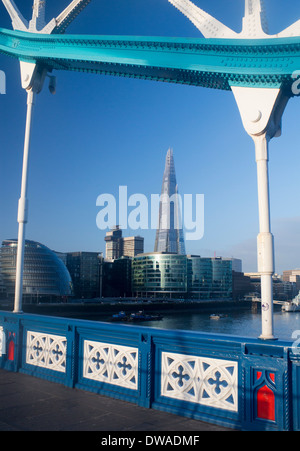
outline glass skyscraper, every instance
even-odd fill
[[[185,255],[185,248],[182,224],[182,219],[181,204],[177,186],[173,153],[172,149],[169,149],[167,153],[161,193],[161,197],[159,207],[159,215],[158,228],[156,234],[155,247],[154,252],[165,252]]]

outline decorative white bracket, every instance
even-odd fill
[[[281,124],[284,111],[289,99],[280,88],[276,89],[272,88],[258,88],[238,87],[232,86],[232,90],[239,109],[244,127],[247,133],[252,137],[262,135],[266,133],[269,139],[281,136]]]
[[[39,66],[34,63],[31,63],[20,61],[21,76],[21,80],[22,88],[28,91],[32,89],[37,94],[42,90],[47,72],[47,70]]]

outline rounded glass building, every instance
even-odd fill
[[[25,244],[23,282],[23,298],[24,302],[56,301],[72,295],[72,281],[69,273],[64,263],[54,252],[44,245],[34,241],[26,240]],[[15,291],[16,263],[18,241],[14,240],[3,240],[0,252],[0,264],[2,275],[2,279],[7,293],[8,299],[13,299]]]

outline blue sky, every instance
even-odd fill
[[[219,255],[243,259],[243,271],[256,271],[256,238],[258,231],[258,215],[255,154],[252,141],[245,132],[232,94],[201,88],[138,80],[78,73],[57,72],[57,94],[51,97],[46,86],[38,96],[35,110],[30,163],[29,186],[29,221],[26,231],[27,238],[38,241],[58,251],[105,251],[104,232],[96,227],[97,206],[96,199],[102,193],[118,194],[119,185],[128,185],[128,195],[142,193],[150,198],[151,194],[160,193],[166,153],[169,147],[173,148],[178,183],[181,194],[205,194],[205,233],[202,241],[186,241],[187,252],[204,256]],[[270,175],[272,230],[275,236],[276,272],[300,267],[300,224],[299,187],[300,149],[298,131],[300,100],[296,98],[290,101],[284,116],[282,138],[271,141],[270,152]],[[94,0],[66,32],[82,34],[201,37],[197,29],[166,0]],[[0,70],[6,71],[7,95],[0,95],[0,203],[1,209],[0,240],[17,237],[17,205],[20,194],[20,186],[26,106],[26,95],[21,88],[18,62],[0,55]],[[237,31],[241,29],[244,6],[244,0],[195,0],[195,3]],[[271,33],[276,33],[300,18],[300,5],[298,0],[266,0]],[[150,252],[154,249],[155,231],[132,231],[124,230],[124,236],[139,234],[145,237],[145,251]],[[68,4],[69,0],[53,0],[47,4],[47,18],[53,18]],[[0,3],[0,27],[11,28],[10,18]],[[24,15],[29,18],[33,0],[16,1]]]

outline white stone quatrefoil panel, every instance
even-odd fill
[[[124,346],[85,340],[84,343],[84,354],[83,377],[94,380],[136,390],[138,387],[138,348]]]
[[[37,332],[27,331],[26,358],[26,363],[32,365],[60,372],[66,372],[66,361],[67,337]]]
[[[162,359],[161,388],[161,395],[168,397],[226,410],[233,411],[238,411],[238,366],[237,362],[210,358],[162,352]]]

